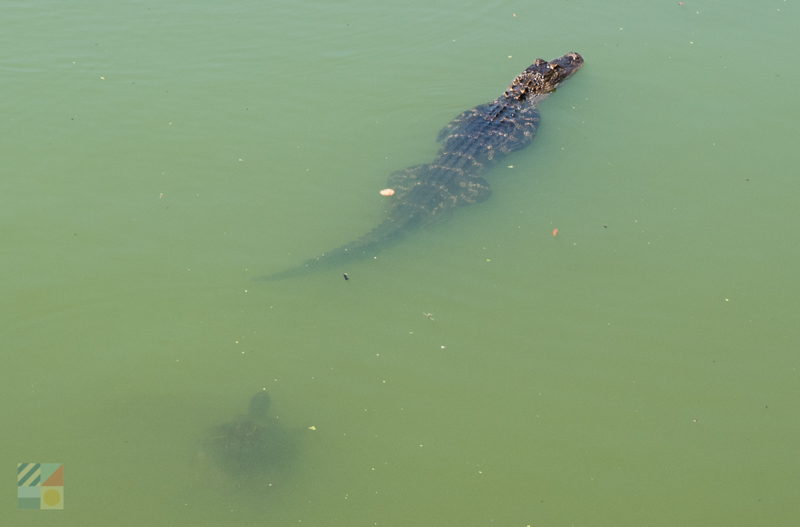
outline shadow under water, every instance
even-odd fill
[[[276,418],[269,414],[271,400],[267,391],[259,391],[250,400],[247,413],[237,416],[233,420],[213,427],[209,432],[203,443],[203,455],[237,487],[270,487],[279,482],[284,482],[288,477],[299,450],[300,431],[287,428]]]

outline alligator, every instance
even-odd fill
[[[257,280],[276,280],[302,275],[321,268],[332,269],[354,259],[371,255],[415,228],[430,223],[451,209],[483,201],[491,194],[490,186],[483,176],[487,169],[502,156],[525,147],[534,137],[539,122],[538,103],[554,91],[558,86],[582,67],[584,60],[577,52],[571,52],[552,60],[538,59],[518,75],[500,97],[462,113],[441,130],[437,140],[442,144],[437,156],[431,163],[413,166],[394,173],[389,177],[388,186],[382,193],[390,195],[390,208],[384,221],[362,237],[292,268],[257,278]]]

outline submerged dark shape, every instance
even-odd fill
[[[266,391],[260,391],[253,396],[249,402],[248,413],[212,429],[207,441],[208,451],[216,463],[226,472],[236,477],[243,478],[286,470],[295,456],[296,444],[294,435],[275,419],[269,415],[270,397]]]
[[[491,192],[489,184],[482,175],[491,164],[507,153],[523,148],[533,139],[539,122],[537,104],[553,91],[583,65],[583,59],[578,53],[572,52],[550,61],[538,59],[515,78],[509,87],[500,97],[462,113],[440,132],[438,139],[442,146],[433,162],[407,168],[391,175],[387,186],[395,191],[387,218],[374,229],[356,240],[305,262],[300,266],[259,278],[263,280],[276,280],[304,274],[316,269],[340,265],[355,258],[373,255],[386,244],[399,238],[412,229],[441,217],[443,213],[456,207],[479,202],[488,198]]]

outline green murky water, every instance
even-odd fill
[[[81,2],[4,2],[0,50],[3,123],[0,227],[2,386],[0,452],[6,472],[0,521],[3,525],[340,525],[667,526],[792,525],[800,511],[798,383],[797,176],[798,69],[791,65],[799,18],[797,1],[419,2]],[[493,197],[381,253],[379,260],[353,263],[348,282],[329,272],[277,283],[252,283],[250,277],[279,270],[359,236],[383,218],[380,190],[391,172],[433,158],[436,133],[458,112],[494,98],[536,57],[552,58],[573,49],[585,55],[585,68],[541,106],[543,124],[535,143],[489,173]],[[207,430],[244,412],[248,397],[263,386],[271,390],[274,414],[299,437],[300,453],[288,475],[251,486],[215,469],[198,446]],[[12,473],[22,460],[65,463],[65,508],[63,512],[17,511]]]

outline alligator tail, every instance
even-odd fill
[[[401,238],[406,232],[409,222],[389,218],[379,225],[361,237],[349,243],[310,259],[297,266],[271,274],[253,278],[257,281],[275,281],[302,276],[314,272],[322,270],[332,270],[357,260],[373,257],[381,250]]]

